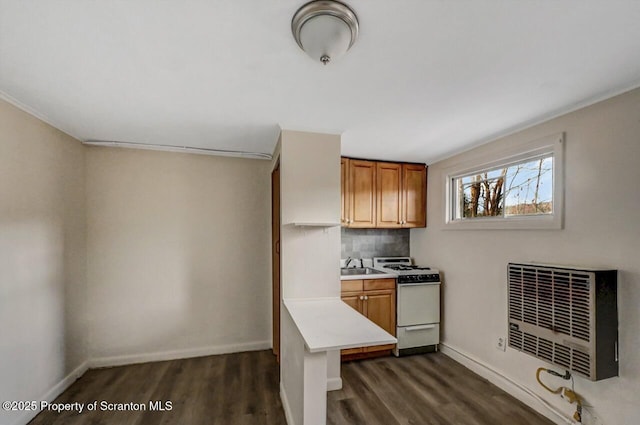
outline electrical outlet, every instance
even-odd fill
[[[500,350],[501,351],[505,351],[506,349],[506,338],[504,337],[498,337],[496,340],[496,346],[495,344],[496,349]]]

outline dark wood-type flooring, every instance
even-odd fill
[[[66,390],[55,402],[62,403],[105,401],[112,403],[147,403],[151,400],[172,401],[172,411],[107,411],[75,413],[71,412],[41,412],[29,425],[211,425],[253,425],[264,424],[287,425],[279,396],[279,373],[275,358],[270,351],[260,351],[159,362],[90,370]]]
[[[553,423],[494,385],[440,352],[399,358],[389,357],[342,364],[343,390],[328,392],[328,425],[360,424],[375,425],[553,425]]]
[[[63,393],[55,402],[62,403],[105,401],[112,403],[144,403],[148,406],[149,400],[172,401],[171,411],[125,411],[67,412],[59,413],[44,411],[31,421],[30,425],[154,425],[159,424],[196,425],[286,425],[279,394],[277,363],[269,350],[90,370]],[[440,353],[396,358],[390,357],[345,363],[342,368],[344,389],[328,394],[328,425],[362,424],[371,425],[553,425],[549,421],[487,381]]]

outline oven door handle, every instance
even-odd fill
[[[414,331],[423,330],[432,329],[436,327],[436,324],[430,324],[428,325],[423,325],[409,326],[404,328],[406,332],[407,331]]]
[[[440,285],[442,283],[440,282],[421,282],[417,283],[399,283],[397,284],[399,288],[405,287],[416,286],[436,285]]]

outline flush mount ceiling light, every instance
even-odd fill
[[[316,0],[308,3],[303,6],[294,14],[291,25],[294,38],[301,49],[315,60],[319,60],[325,65],[346,53],[355,42],[358,35],[358,20],[356,14],[346,5],[337,1],[329,0]]]

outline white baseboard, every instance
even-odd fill
[[[474,356],[462,350],[445,343],[440,343],[440,350],[441,352],[489,381],[558,425],[577,424],[575,422],[558,411],[539,397],[534,397],[534,392],[522,385],[506,377],[498,371],[488,364]]]
[[[288,399],[282,382],[280,382],[280,396],[283,408],[285,414],[285,418],[288,425],[295,425],[294,422],[293,417]]]
[[[233,344],[212,346],[189,349],[125,355],[117,356],[100,357],[91,359],[89,365],[92,368],[98,368],[150,362],[180,359],[213,355],[262,350],[271,348],[271,341],[259,341],[249,343]]]
[[[338,378],[329,378],[327,381],[327,391],[333,391],[342,389],[343,383],[341,377],[336,377]]]
[[[43,401],[52,402],[72,384],[88,370],[88,361],[85,361],[40,397],[36,399],[39,402]],[[22,425],[26,424],[34,418],[40,411],[39,409],[34,411],[25,411],[19,416],[16,419],[13,423],[13,425]]]

